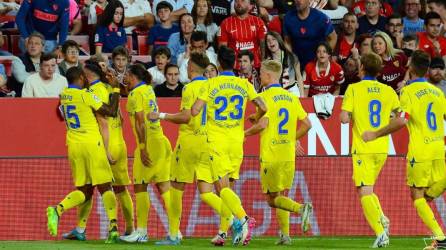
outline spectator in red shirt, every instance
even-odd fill
[[[355,42],[356,36],[356,31],[359,27],[357,17],[352,13],[348,13],[344,15],[342,22],[342,31],[337,41],[335,50],[334,54],[338,56],[334,58],[340,65],[344,64],[347,58],[351,57],[352,49],[357,46]]]
[[[259,69],[260,63],[264,50],[263,43],[266,33],[266,28],[263,21],[258,17],[249,14],[249,11],[252,7],[250,0],[235,0],[235,4],[234,6],[236,15],[226,18],[221,24],[220,30],[218,33],[219,46],[227,46],[233,49],[237,55],[241,50],[250,50],[254,55],[254,66]],[[240,69],[238,64],[236,61],[235,69]]]
[[[377,32],[374,36],[372,42],[372,50],[382,58],[383,62],[383,68],[377,78],[379,82],[386,84],[392,87],[394,90],[399,91],[403,86],[406,73],[407,69],[408,59],[402,50],[396,49],[394,48],[393,43],[389,35],[383,32]]]
[[[425,32],[420,32],[416,35],[418,35],[419,45],[419,49],[424,51],[428,53],[432,57],[441,57],[446,61],[446,38],[441,36],[441,26],[442,28],[441,18],[439,14],[435,12],[428,12],[425,17]]]
[[[316,61],[313,61],[307,64],[305,68],[305,73],[306,75],[304,79],[305,88],[304,91],[304,97],[312,97],[313,95],[329,93],[335,95],[339,94],[340,85],[345,81],[343,70],[341,66],[333,60],[331,59],[332,51],[330,45],[326,42],[322,42],[317,46],[316,53]]]

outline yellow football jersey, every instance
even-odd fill
[[[126,108],[129,115],[133,130],[133,131],[137,139],[137,134],[135,128],[135,113],[140,112],[144,112],[144,119],[146,127],[146,131],[147,139],[150,137],[163,136],[162,128],[159,120],[148,120],[146,115],[152,112],[157,112],[158,110],[155,94],[152,87],[141,81],[135,88],[130,91]]]
[[[265,162],[282,161],[295,161],[296,129],[298,120],[302,120],[306,118],[307,114],[304,110],[298,98],[282,88],[280,84],[274,84],[267,87],[267,89],[259,95],[264,99],[264,100],[268,110],[264,117],[269,118],[269,125],[261,132],[260,149],[260,159]]]
[[[199,99],[206,101],[207,105],[207,130],[209,141],[234,141],[238,142],[243,141],[244,135],[244,116],[247,100],[252,100],[258,96],[252,84],[248,82],[248,80],[237,77],[231,72],[223,72],[218,76],[208,80],[206,84],[204,84],[200,91]]]
[[[207,79],[203,77],[198,77],[193,79],[190,83],[184,86],[182,94],[180,110],[187,109],[191,109],[194,103],[197,99],[200,92],[201,87],[206,83]],[[206,135],[205,124],[206,126],[206,105],[201,111],[199,115],[192,117],[188,124],[181,124],[179,130],[179,136],[186,135]]]
[[[119,109],[117,117],[107,117],[109,133],[109,144],[119,144],[124,143],[124,140],[122,132],[122,124]],[[95,95],[99,97],[102,102],[109,105],[109,98],[113,91],[111,86],[102,82],[98,80],[91,83],[90,89]]]
[[[410,136],[409,147],[407,156],[409,161],[420,162],[428,161],[445,158],[444,153],[444,116],[446,113],[446,101],[443,92],[438,88],[429,83],[423,78],[416,80],[402,89],[400,98],[402,113],[408,120],[407,126],[409,131]]]
[[[85,89],[81,89],[74,85],[70,85],[62,91],[60,95],[60,101],[66,123],[67,131],[66,140],[67,144],[74,143],[95,143],[102,140],[99,130],[98,124],[95,116],[92,110],[98,110],[102,105],[101,100],[91,92]]]
[[[370,142],[364,142],[361,137],[364,131],[375,131],[387,125],[390,120],[391,112],[399,108],[400,104],[396,93],[391,87],[381,83],[370,77],[365,77],[361,82],[349,85],[343,99],[342,110],[346,111],[351,113],[353,124],[353,133],[351,153],[353,154],[374,153],[388,153],[389,137],[382,137]]]

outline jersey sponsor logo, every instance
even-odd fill
[[[236,50],[245,50],[254,49],[254,42],[250,41],[248,42],[236,42]]]
[[[34,15],[37,19],[49,22],[53,22],[57,21],[58,17],[57,15],[49,13],[47,13],[37,9],[35,9],[33,13]]]
[[[383,80],[387,82],[389,82],[393,81],[398,78],[401,74],[399,73],[394,73],[396,74],[387,75],[383,75]]]

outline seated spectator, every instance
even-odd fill
[[[165,68],[165,77],[166,81],[160,85],[155,86],[154,90],[157,97],[181,97],[182,95],[182,90],[184,86],[179,81],[179,76],[180,74],[178,66],[173,64],[168,64]]]
[[[119,82],[119,83],[124,84],[124,77],[127,71],[130,61],[130,56],[128,51],[125,47],[121,46],[119,46],[114,49],[113,48],[112,57],[112,63],[111,67],[115,72],[115,76]]]
[[[209,44],[207,40],[207,36],[205,32],[201,31],[194,31],[191,36],[189,45],[187,50],[178,56],[178,64],[180,67],[180,82],[187,83],[191,80],[188,77],[187,68],[190,54],[194,52],[201,53],[205,53],[209,59],[211,63],[217,64],[217,55],[213,51],[213,49],[208,49]]]
[[[44,0],[35,0],[31,1],[23,1],[17,14],[16,19],[17,26],[21,36],[19,46],[23,52],[26,52],[25,45],[31,33],[38,32],[42,34],[46,41],[44,49],[45,53],[51,52],[61,47],[67,38],[69,25],[69,1],[59,1],[55,2]]]
[[[427,3],[429,11],[434,12],[435,12],[440,15],[443,24],[446,24],[446,2],[443,0],[427,0]],[[443,33],[444,33],[446,28],[444,26],[443,29]]]
[[[10,91],[7,86],[7,77],[5,72],[5,68],[3,64],[0,64],[0,97],[15,97],[16,94],[15,91]]]
[[[171,63],[177,64],[178,56],[186,50],[186,44],[190,44],[190,38],[195,28],[195,25],[192,17],[190,13],[186,13],[181,16],[179,20],[180,24],[180,31],[171,35],[168,41],[168,47],[171,52]]]
[[[194,6],[191,13],[195,22],[197,31],[203,31],[207,33],[207,40],[213,47],[214,43],[214,40],[219,29],[219,28],[213,21],[211,6],[211,0],[195,0]]]
[[[149,48],[148,50],[148,54],[151,55],[153,51],[162,46],[167,46],[169,38],[173,33],[179,32],[179,28],[177,24],[173,24],[171,18],[171,13],[173,9],[172,5],[165,1],[161,1],[156,7],[156,12],[158,19],[159,17],[160,22],[151,28],[148,34],[148,39],[147,43]]]
[[[445,95],[446,95],[446,80],[445,63],[442,58],[438,57],[435,57],[431,59],[431,61],[428,73],[428,78],[429,82],[433,84],[442,90]]]
[[[103,14],[103,17],[97,27],[95,38],[96,54],[105,53],[111,53],[113,49],[119,46],[125,46],[127,42],[127,37],[123,26],[124,20],[124,6],[120,1],[116,0],[112,0],[107,6]]]
[[[301,73],[300,68],[300,64],[298,58],[290,51],[286,48],[284,42],[279,34],[275,32],[269,31],[266,36],[265,55],[265,59],[276,60],[282,64],[282,73],[280,79],[280,83],[282,87],[297,96],[303,96],[303,82]]]
[[[387,19],[383,16],[380,15],[381,4],[380,0],[365,0],[365,15],[362,16],[358,18],[359,27],[358,31],[358,35],[366,33],[373,34],[378,31],[385,31],[385,26],[387,22]]]
[[[340,85],[344,82],[344,73],[342,67],[337,63],[331,59],[332,54],[332,50],[327,42],[322,42],[317,46],[316,53],[316,60],[311,62],[306,65],[305,70],[305,77],[304,82],[305,86],[304,93],[304,97],[312,97],[313,95],[329,93],[335,95],[339,94]]]
[[[420,11],[421,11],[421,7],[420,0],[404,0],[404,9],[405,15],[403,19],[403,32],[404,36],[424,31],[424,20],[419,17]]]
[[[8,88],[13,91],[15,91],[17,96],[19,97],[21,96],[23,84],[28,77],[33,73],[40,71],[40,58],[43,52],[45,41],[43,35],[39,33],[35,32],[28,37],[26,44],[26,51],[24,54],[14,58],[12,62],[11,71],[12,75],[8,81]]]
[[[171,19],[174,21],[180,20],[182,15],[188,13],[190,14],[192,10],[194,4],[194,0],[167,0],[168,4],[169,2],[173,7],[173,11],[171,15]],[[162,1],[166,1],[164,0],[154,0],[153,3],[153,8],[156,9],[157,5]]]
[[[391,39],[386,33],[382,32],[377,32],[374,36],[372,42],[372,50],[382,58],[383,62],[383,67],[380,74],[377,76],[377,80],[382,83],[386,84],[392,87],[394,90],[399,91],[403,87],[408,63],[408,59],[402,50],[396,49],[394,48],[393,43]]]
[[[5,50],[1,49],[4,45],[5,41],[5,39],[4,39],[2,31],[0,29],[0,56],[13,56],[10,52]]]
[[[91,25],[96,25],[100,19],[99,19],[102,15],[108,3],[108,1],[106,0],[96,0],[89,6],[88,19],[88,24]]]
[[[63,61],[59,63],[59,71],[62,76],[65,76],[67,70],[72,67],[77,67],[82,68],[82,66],[79,61],[79,46],[75,41],[71,40],[67,40],[62,47],[62,52],[64,59]]]
[[[217,74],[219,74],[217,65],[213,64],[214,63],[210,63],[206,69],[204,73],[204,76],[209,79],[215,77],[219,75]]]
[[[412,54],[418,47],[418,39],[416,35],[415,34],[411,34],[411,35],[404,36],[402,42],[402,49],[405,54],[408,58],[410,58]]]
[[[239,67],[239,70],[237,71],[237,75],[241,78],[247,79],[253,85],[255,89],[258,93],[262,91],[262,88],[260,82],[260,76],[259,74],[254,66],[254,54],[249,50],[241,50],[237,55],[237,59]]]
[[[165,82],[166,81],[164,71],[165,73],[165,68],[167,64],[169,64],[171,56],[170,51],[167,47],[158,47],[154,52],[152,56],[154,58],[155,62],[156,65],[148,69],[148,72],[151,74],[152,78],[152,83],[154,86],[159,85]]]
[[[124,7],[124,12],[125,10],[124,16],[125,16],[123,24],[125,28],[126,34],[133,35],[136,40],[138,34],[146,34],[148,29],[154,25],[155,21],[150,5],[150,3],[146,0],[119,0]],[[117,0],[110,0],[115,1]]]
[[[425,32],[421,32],[417,34],[418,38],[419,45],[419,49],[424,51],[428,53],[432,57],[430,58],[437,57],[441,57],[446,61],[446,38],[441,35],[441,29],[442,27],[441,18],[439,14],[435,12],[428,12],[425,17]]]
[[[22,93],[22,97],[59,97],[59,95],[64,88],[68,86],[67,79],[56,72],[57,65],[56,60],[57,58],[55,54],[43,54],[40,59],[40,71],[29,76],[25,81],[23,87]]]
[[[365,0],[361,0],[359,1],[358,1],[351,6],[351,8],[355,14],[356,15],[359,17],[366,15],[367,11],[367,1]],[[392,15],[393,14],[393,10],[392,6],[388,3],[383,1],[380,1],[379,15],[386,17],[388,17]]]
[[[403,34],[403,20],[399,14],[395,13],[393,15],[388,18],[386,26],[386,31],[389,36],[390,36],[395,47],[396,48],[401,48],[402,44]]]
[[[82,25],[81,12],[80,8],[76,0],[69,0],[69,34],[72,35],[76,35],[80,33],[82,29]]]
[[[358,46],[355,42],[356,36],[356,30],[359,28],[357,18],[353,13],[348,13],[344,15],[342,22],[342,28],[333,54],[338,56],[334,59],[341,65],[343,65],[347,59],[351,56],[353,48]]]

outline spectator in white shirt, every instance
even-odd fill
[[[165,82],[166,80],[165,76],[164,74],[166,65],[170,63],[171,54],[169,49],[165,46],[161,46],[156,49],[151,57],[155,58],[155,63],[156,65],[148,69],[148,72],[151,74],[152,78],[152,82],[153,86],[159,85]]]
[[[153,9],[156,9],[157,4],[162,1],[165,1],[171,4],[173,8],[173,12],[171,14],[171,18],[173,21],[177,21],[182,14],[187,13],[191,13],[192,9],[194,5],[194,1],[192,0],[154,0],[153,3]]]
[[[195,0],[195,3],[191,13],[193,17],[194,21],[196,25],[196,30],[201,31],[203,31],[207,33],[207,39],[210,44],[213,44],[214,40],[219,29],[219,28],[213,20],[212,12],[211,8],[211,4],[210,0]]]
[[[181,53],[178,58],[178,64],[180,68],[180,82],[184,83],[188,83],[190,80],[187,73],[187,69],[190,53],[194,52],[201,53],[205,53],[209,59],[210,63],[217,64],[217,55],[212,49],[208,49],[209,44],[207,40],[207,34],[202,31],[194,31],[191,36],[190,43],[187,47],[185,52]]]
[[[100,16],[103,12],[108,2],[107,0],[95,0],[89,7],[88,20],[88,24],[91,25],[96,25],[98,21],[98,16]]]
[[[120,0],[124,7],[124,15],[125,17],[124,22],[124,26],[127,34],[132,34],[132,31],[136,29],[136,26],[140,26],[146,28],[153,26],[154,22],[154,16],[153,16],[149,1],[145,0]]]
[[[57,65],[56,60],[56,55],[52,54],[43,54],[40,59],[40,71],[30,76],[25,80],[22,92],[22,97],[58,97],[61,92],[64,88],[68,86],[67,79],[56,72]]]

